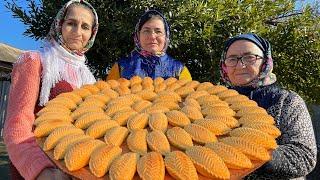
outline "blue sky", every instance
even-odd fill
[[[0,37],[0,43],[4,43],[17,48],[25,50],[34,50],[39,48],[41,44],[41,42],[31,38],[29,37],[24,36],[23,33],[25,31],[26,27],[19,20],[12,17],[12,13],[7,9],[4,6],[4,2],[5,1],[1,0],[0,5],[0,32],[1,36]],[[297,8],[299,8],[304,5],[308,3],[313,3],[320,0],[302,0],[301,3],[297,3]],[[17,4],[22,7],[25,8],[27,7],[27,1],[25,0],[17,0]]]

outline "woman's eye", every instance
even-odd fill
[[[85,30],[89,30],[90,29],[88,25],[84,25],[81,27]]]

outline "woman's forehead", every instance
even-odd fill
[[[149,20],[143,24],[142,28],[160,28],[164,29],[164,23],[162,19],[158,18],[153,18]]]
[[[89,10],[89,9],[79,5],[75,5],[70,7],[69,7],[66,14],[65,19],[66,20],[72,19],[73,20],[80,20],[85,22],[89,24],[93,24],[94,20],[94,16],[91,10]]]
[[[238,40],[236,41],[230,45],[229,49],[228,47],[227,55],[232,54],[232,55],[235,54],[239,55],[244,54],[252,53],[259,54],[257,55],[263,54],[262,50],[254,43],[250,41],[246,40]]]

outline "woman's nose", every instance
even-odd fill
[[[74,26],[73,30],[75,34],[80,35],[81,33],[81,26]]]

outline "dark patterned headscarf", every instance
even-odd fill
[[[169,44],[170,40],[170,31],[168,23],[165,18],[163,14],[162,15],[159,11],[153,10],[148,10],[141,16],[138,22],[135,27],[134,37],[135,47],[135,51],[136,51],[145,56],[155,55],[157,56],[161,56],[165,55],[165,53]],[[160,16],[164,24],[165,32],[165,45],[162,51],[155,54],[150,54],[152,53],[143,50],[141,46],[139,37],[139,33],[143,25],[149,20],[154,16]]]
[[[64,48],[71,53],[74,53],[78,55],[82,55],[92,47],[98,30],[98,17],[96,12],[92,5],[87,2],[83,0],[70,0],[60,9],[55,18],[52,24],[47,38],[50,41],[54,40],[60,45]],[[69,6],[76,3],[86,7],[91,10],[94,16],[94,23],[92,29],[92,34],[86,46],[81,50],[70,50],[66,45],[63,39],[62,34],[62,25],[64,21],[67,12]]]
[[[252,80],[248,85],[255,88],[272,84],[276,81],[276,75],[272,73],[273,67],[273,60],[271,54],[271,46],[269,42],[265,39],[257,35],[252,33],[247,33],[249,34],[243,34],[233,37],[229,39],[225,42],[224,48],[220,61],[220,72],[222,81],[227,85],[231,87],[234,86],[231,82],[227,74],[227,69],[224,62],[226,57],[227,52],[229,48],[235,41],[242,40],[246,40],[251,42],[258,46],[262,51],[264,55],[264,60],[259,74],[256,79]]]

